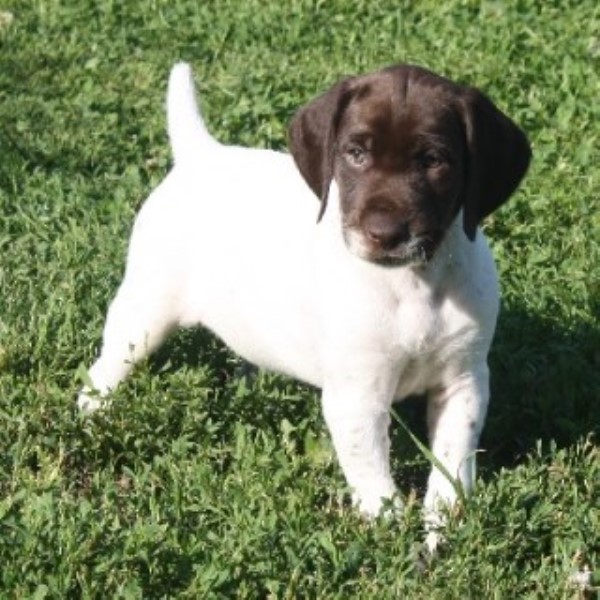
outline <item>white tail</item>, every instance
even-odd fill
[[[167,98],[167,116],[169,137],[175,164],[179,164],[197,160],[198,154],[207,148],[217,143],[207,130],[198,107],[191,68],[188,63],[177,63],[172,68],[169,79]]]

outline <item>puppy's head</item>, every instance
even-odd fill
[[[349,249],[364,259],[384,265],[397,265],[430,260],[448,228],[462,207],[464,232],[473,241],[479,222],[505,201],[515,189],[527,170],[531,150],[523,132],[479,91],[459,85],[418,67],[395,66],[373,74],[346,79],[298,111],[291,122],[289,134],[291,152],[303,177],[322,202],[319,219],[326,209],[328,190],[333,178],[339,187],[343,234]]]

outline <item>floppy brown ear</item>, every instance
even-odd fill
[[[339,83],[325,93],[298,110],[292,119],[288,132],[288,138],[290,151],[301,174],[309,186],[321,201],[321,207],[318,219],[320,220],[326,208],[328,191],[333,176],[335,147],[337,130],[342,114],[350,99],[349,78]]]
[[[518,126],[495,107],[487,97],[473,88],[469,88],[464,97],[462,107],[468,153],[467,161],[466,186],[463,202],[463,226],[468,239],[474,240],[477,227],[480,222],[509,198],[525,175],[531,159],[531,150],[526,136]]]

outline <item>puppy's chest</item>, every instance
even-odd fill
[[[392,353],[397,363],[399,378],[395,396],[400,399],[413,394],[420,394],[442,383],[444,379],[461,370],[464,360],[477,336],[477,325],[467,314],[463,314],[447,300],[442,299],[437,301],[431,298],[424,298],[417,301],[407,301],[399,304],[393,319],[393,348]]]

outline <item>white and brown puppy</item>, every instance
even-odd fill
[[[212,330],[244,358],[262,367],[285,373],[321,388],[323,410],[340,463],[357,504],[366,514],[375,515],[396,490],[390,469],[388,428],[391,403],[412,394],[427,394],[429,436],[433,453],[467,491],[473,484],[472,462],[486,413],[489,391],[487,357],[498,313],[499,296],[494,262],[477,224],[512,194],[528,168],[530,151],[526,136],[481,93],[414,66],[397,66],[372,74],[346,79],[296,113],[290,128],[291,154],[221,145],[208,134],[198,110],[189,66],[178,63],[171,72],[168,95],[168,124],[175,166],[145,203],[134,224],[124,280],[109,309],[100,356],[89,372],[93,389],[84,389],[77,400],[82,410],[97,409],[106,395],[175,328],[200,324]],[[433,467],[425,500],[431,547],[436,543],[437,507],[456,500],[455,486],[437,469]],[[315,193],[322,200],[318,223],[315,201]]]

